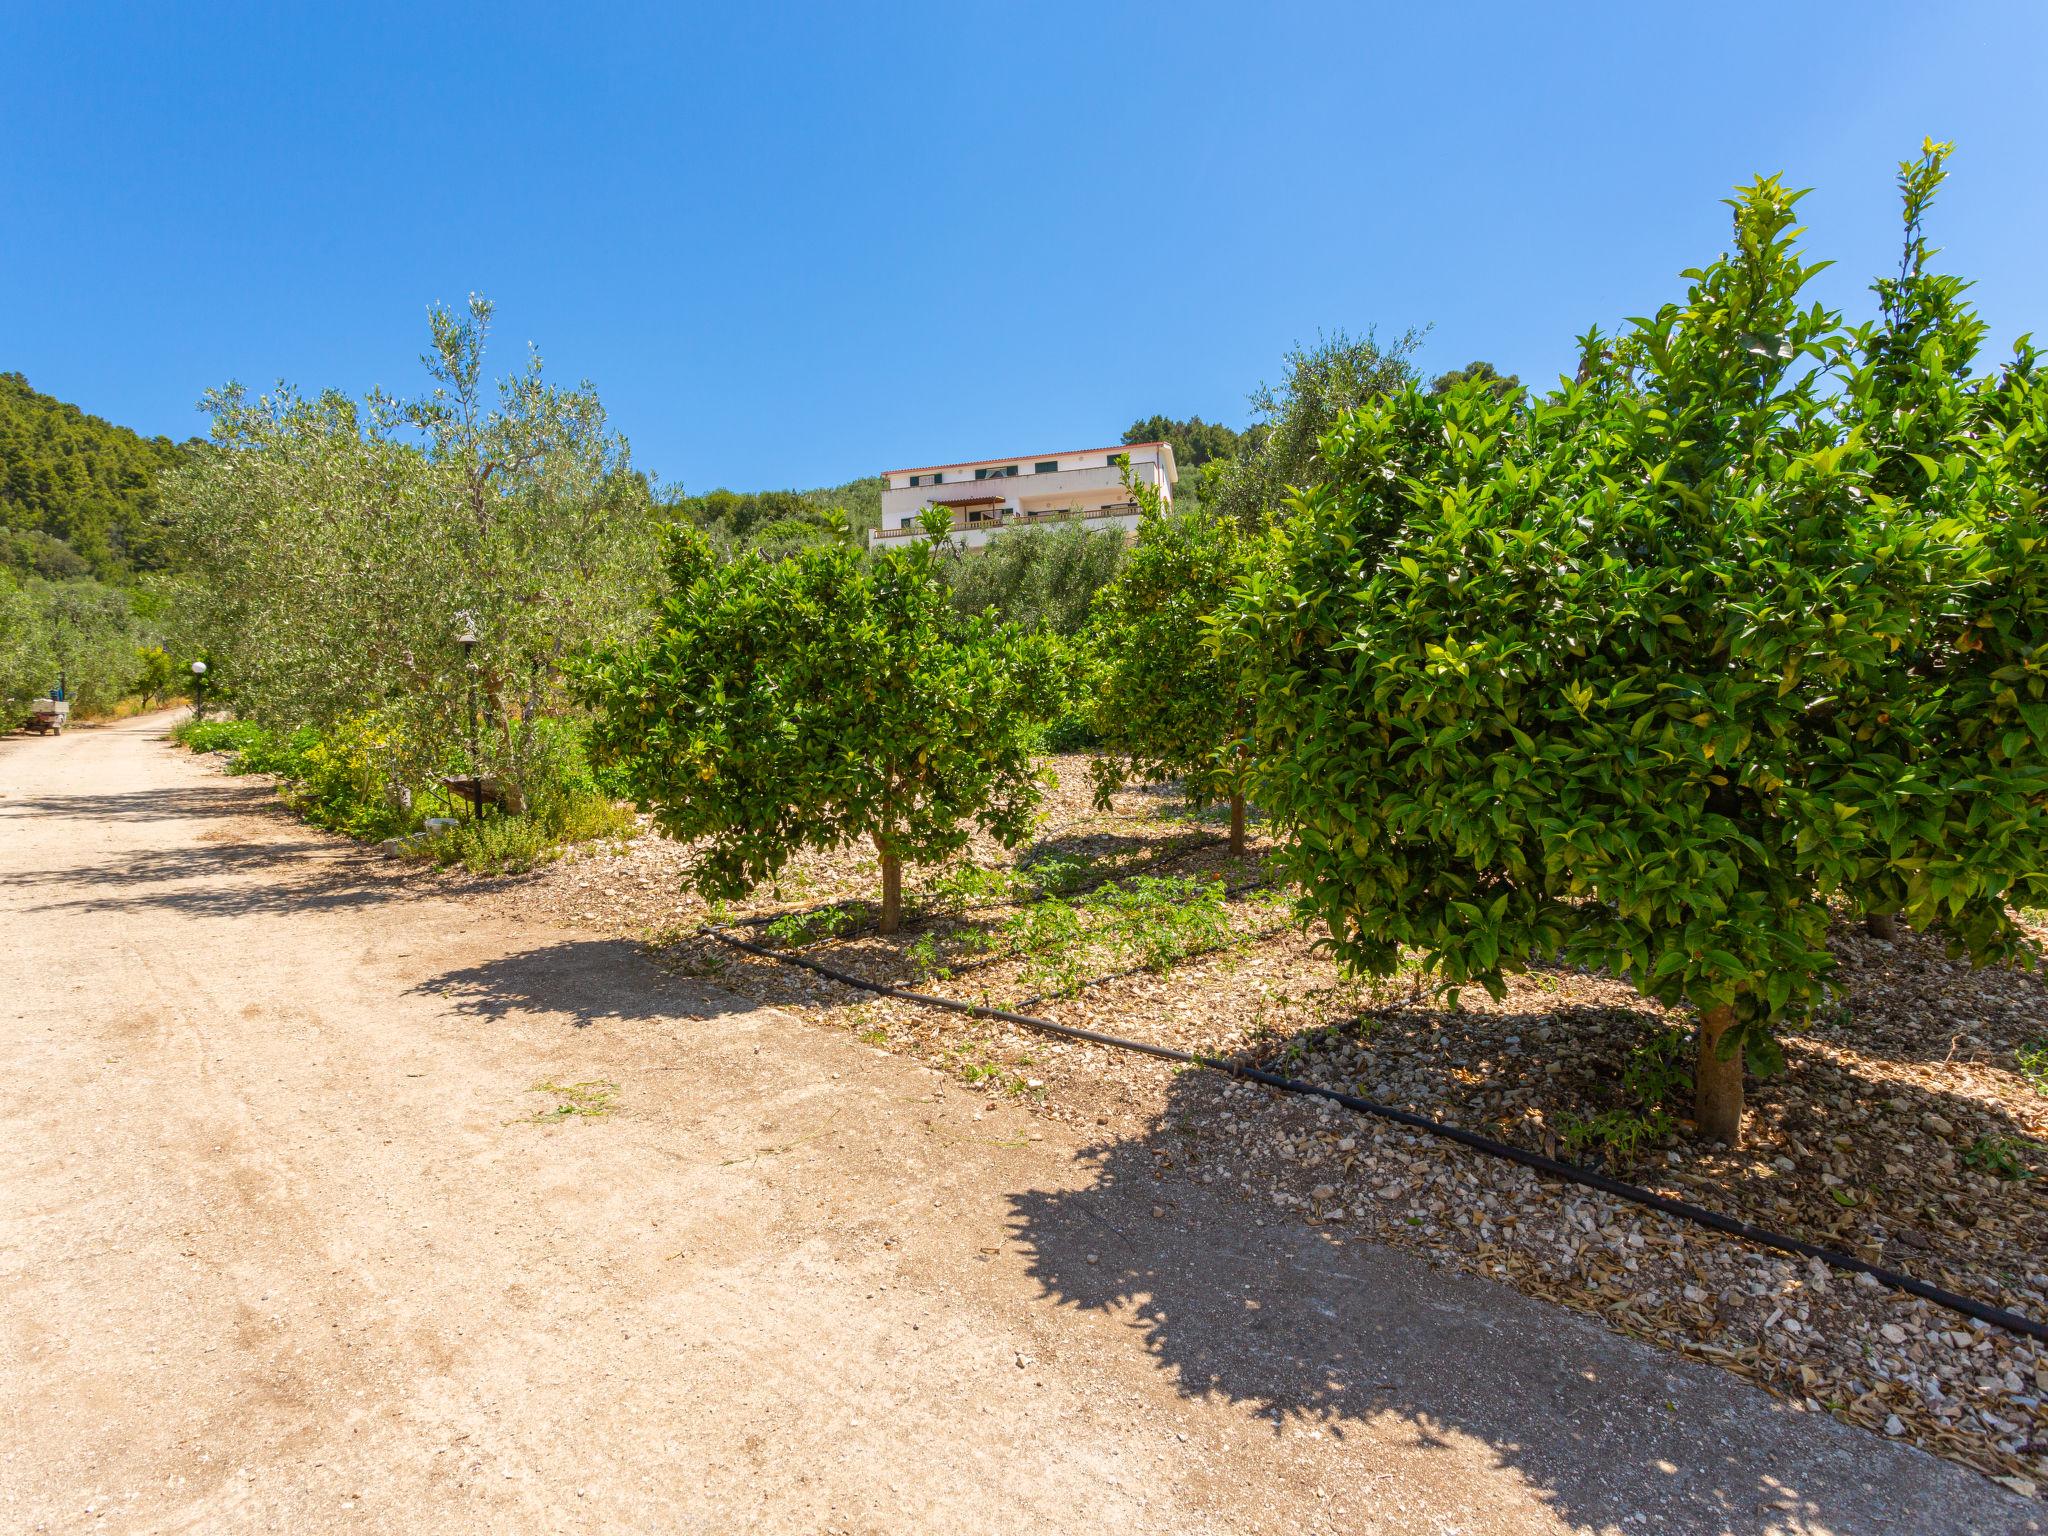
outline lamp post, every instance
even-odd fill
[[[204,693],[205,678],[208,670],[207,663],[202,660],[196,660],[191,663],[190,669],[193,679],[194,719],[203,719],[205,706]]]
[[[479,761],[476,648],[480,640],[471,611],[463,610],[456,614],[461,623],[455,640],[462,650],[467,681],[468,717],[469,799],[473,821],[479,817],[483,798],[482,781],[479,770]]]

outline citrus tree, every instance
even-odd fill
[[[1704,1134],[1739,1141],[1745,1060],[1775,1066],[1778,1033],[1826,995],[1828,908],[1899,911],[1979,961],[2025,953],[2005,903],[2048,896],[2048,656],[2042,469],[2048,406],[2027,349],[1995,376],[1969,372],[1979,333],[1950,284],[1929,277],[1917,224],[1941,172],[1939,146],[1906,168],[1908,259],[1880,322],[1854,329],[1801,293],[1815,269],[1797,251],[1793,191],[1763,178],[1734,199],[1734,250],[1688,276],[1687,295],[1613,339],[1586,337],[1581,377],[1536,401],[1468,381],[1433,399],[1412,389],[1354,411],[1323,442],[1328,477],[1300,499],[1272,562],[1251,569],[1229,618],[1256,662],[1254,792],[1285,829],[1305,916],[1326,923],[1339,956],[1381,974],[1412,953],[1446,982],[1502,989],[1504,972],[1544,958],[1629,976],[1648,996],[1698,1009],[1697,1119]]]
[[[1061,687],[1059,661],[1050,638],[956,610],[942,563],[945,512],[927,513],[926,534],[868,558],[839,546],[814,546],[773,561],[750,552],[722,565],[695,530],[674,530],[669,561],[672,591],[650,636],[597,657],[581,672],[582,695],[596,712],[595,739],[666,835],[702,845],[693,878],[707,899],[729,899],[772,877],[800,850],[868,841],[880,861],[882,931],[900,926],[902,867],[941,858],[964,846],[976,825],[1011,847],[1028,835],[1040,788],[1031,763],[1032,729],[1058,712]]]
[[[1249,702],[1234,655],[1213,623],[1229,596],[1253,539],[1236,518],[1209,513],[1163,511],[1153,487],[1137,486],[1142,508],[1137,538],[1118,575],[1098,594],[1089,632],[1095,723],[1104,750],[1091,764],[1099,805],[1128,782],[1180,780],[1197,807],[1223,800],[1230,805],[1230,852],[1240,856],[1245,850],[1246,719]]]

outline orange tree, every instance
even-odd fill
[[[1411,952],[1445,981],[1502,991],[1504,972],[1547,958],[1627,975],[1648,995],[1700,1011],[1695,1107],[1702,1132],[1733,1143],[1741,1136],[1744,1061],[1775,1067],[1778,1035],[1826,994],[1828,902],[1850,913],[1895,912],[1979,961],[2030,953],[2006,902],[2048,898],[2048,545],[2042,503],[2048,403],[2029,348],[1993,376],[1971,372],[1981,329],[1960,302],[1961,284],[1929,274],[1918,222],[1941,176],[1942,146],[1901,170],[1910,234],[1901,278],[1879,286],[1884,320],[1855,329],[1801,295],[1814,270],[1797,253],[1793,192],[1761,179],[1734,199],[1734,251],[1688,276],[1688,294],[1611,342],[1589,336],[1580,378],[1537,400],[1467,383],[1433,399],[1412,389],[1354,412],[1323,441],[1328,474],[1282,526],[1276,555],[1247,575],[1228,618],[1255,661],[1254,793],[1286,832],[1305,917],[1325,922],[1342,960],[1383,974]]]
[[[1143,508],[1136,541],[1115,578],[1097,595],[1086,645],[1095,692],[1094,720],[1104,751],[1091,765],[1099,805],[1129,781],[1181,780],[1195,806],[1224,801],[1231,807],[1230,853],[1241,856],[1245,847],[1245,726],[1249,703],[1238,666],[1213,621],[1226,602],[1253,540],[1235,519],[1207,513],[1163,511],[1154,487],[1135,487]]]
[[[977,824],[1009,847],[1027,836],[1040,791],[1030,756],[1035,728],[1058,713],[1062,667],[1049,638],[954,610],[941,562],[945,513],[927,514],[926,534],[868,558],[844,546],[813,546],[776,561],[750,552],[721,565],[700,533],[678,529],[671,535],[670,592],[651,635],[590,660],[580,671],[581,696],[595,709],[594,740],[619,765],[630,791],[668,836],[702,844],[693,878],[707,899],[734,898],[777,873],[799,849],[869,841],[882,865],[881,927],[892,933],[900,924],[902,866],[941,858],[963,847]]]

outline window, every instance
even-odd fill
[[[901,519],[899,526],[903,529],[908,529],[912,527],[917,520],[913,517],[906,516]]]
[[[1016,476],[1019,472],[1018,466],[1014,465],[996,467],[978,468],[974,471],[976,480],[1010,477]]]
[[[1034,473],[1053,473],[1059,471],[1059,464],[1057,460],[1037,462],[1034,467]]]
[[[911,487],[916,487],[922,485],[940,485],[943,481],[943,475],[939,473],[930,473],[926,474],[911,474],[908,482]]]

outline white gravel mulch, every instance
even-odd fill
[[[1095,1128],[1106,1176],[1154,1178],[1164,1207],[1180,1180],[1221,1187],[1246,1202],[1248,1220],[1297,1219],[1389,1242],[1600,1317],[1617,1330],[1743,1374],[1800,1406],[1907,1439],[2038,1497],[2048,1492],[2048,1348],[1927,1303],[1327,1103],[874,995],[726,947],[697,932],[708,909],[684,884],[690,850],[647,836],[568,858],[519,881],[432,877],[526,916],[650,939],[663,963],[940,1065],[981,1092],[1014,1095],[1047,1115]],[[2021,1071],[2020,1052],[2048,1038],[2048,981],[2022,969],[1969,970],[1917,935],[1890,944],[1848,930],[1836,942],[1842,1005],[1787,1043],[1788,1071],[1752,1085],[1745,1146],[1737,1153],[1695,1141],[1682,1120],[1625,1156],[1607,1150],[1609,1172],[1769,1228],[1844,1250],[2041,1320],[2048,1312],[2048,1090]],[[1236,1056],[1553,1154],[1599,1162],[1601,1147],[1569,1144],[1571,1127],[1616,1106],[1624,1063],[1648,1037],[1688,1025],[1609,977],[1557,970],[1517,976],[1499,1003],[1470,992],[1454,1011],[1408,976],[1368,984],[1343,977],[1288,920],[1273,892],[1242,890],[1229,905],[1235,943],[1152,974],[1101,952],[1099,978],[1072,997],[1045,997],[1045,976],[999,940],[1017,893],[976,901],[933,894],[943,870],[908,877],[911,922],[888,941],[865,931],[810,942],[806,953],[857,974],[1206,1053]],[[1259,849],[1241,865],[1226,858],[1216,830],[1160,790],[1123,793],[1106,813],[1093,808],[1085,758],[1061,758],[1035,845],[1011,855],[980,839],[959,860],[1000,872],[1048,857],[1090,860],[1089,878],[1132,872],[1256,881]],[[801,856],[776,884],[717,916],[761,918],[871,899],[877,875],[866,848]]]

